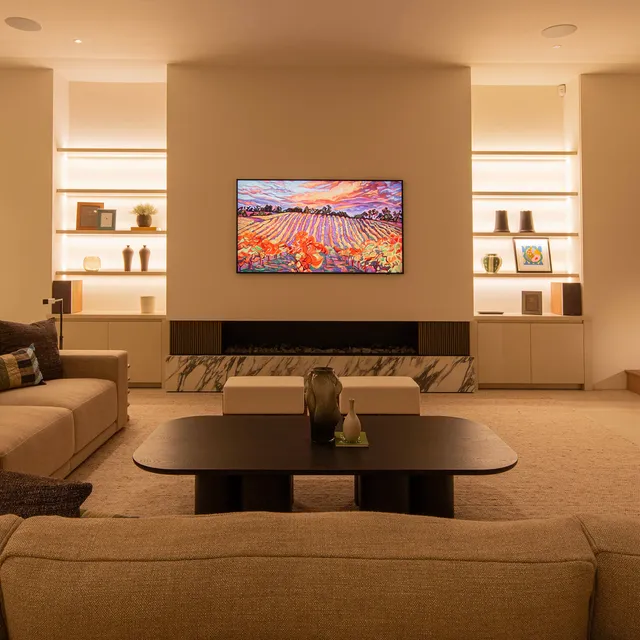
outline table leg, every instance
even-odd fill
[[[354,501],[357,507],[358,505],[359,507],[359,502],[360,498],[359,493],[359,485],[360,477],[357,473],[355,476],[354,474]]]
[[[224,475],[204,472],[195,475],[195,514],[204,514],[241,511],[241,477],[236,475]]]
[[[293,500],[293,476],[286,474],[248,474],[242,476],[242,487],[241,491],[242,511],[266,511],[287,512],[291,511]]]
[[[400,513],[410,513],[410,490],[409,475],[400,473],[382,473],[360,474],[358,482],[359,492],[359,499],[358,503],[361,510]]]
[[[410,476],[410,509],[409,513],[413,514],[452,518],[454,517],[454,475],[438,474],[421,474]]]

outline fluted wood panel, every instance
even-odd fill
[[[419,330],[418,343],[419,355],[442,356],[470,356],[470,322],[441,322],[419,322]]]
[[[220,355],[222,351],[222,321],[170,321],[170,355]]]

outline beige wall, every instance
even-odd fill
[[[640,215],[638,211],[640,200],[640,120],[638,109],[640,102],[640,75],[584,75],[581,81],[583,221],[584,241],[584,311],[591,324],[591,374],[595,388],[625,388],[624,369],[640,369],[640,262],[637,257],[640,234]]]
[[[52,176],[53,166],[53,72],[49,70],[0,70],[0,235],[2,246],[3,275],[0,279],[0,318],[26,322],[43,318],[47,310],[42,304],[42,299],[51,295]]]
[[[472,314],[470,123],[470,70],[255,70],[200,68],[172,65],[168,67],[168,205],[170,213],[168,247],[168,314],[173,319],[345,319],[467,320]],[[404,276],[235,274],[235,191],[237,178],[325,178],[384,178],[404,180],[405,242],[405,272]]]

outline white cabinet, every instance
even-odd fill
[[[582,322],[575,322],[546,320],[538,322],[527,322],[520,319],[512,321],[478,321],[477,344],[477,363],[478,381],[480,385],[524,386],[528,385],[545,386],[571,386],[585,384],[584,361],[584,328]]]
[[[130,382],[135,383],[141,383],[160,382],[162,366],[161,349],[161,324],[157,322],[109,322],[109,348],[127,351],[129,355],[128,359],[130,366],[129,374]]]
[[[492,384],[508,382],[512,384],[525,384],[531,382],[530,324],[520,323],[481,323],[478,327],[478,383]]]
[[[63,320],[63,345],[65,349],[78,350],[101,350],[109,348],[109,322],[77,322],[73,321],[69,322]]]
[[[543,323],[531,325],[531,382],[535,384],[584,384],[584,359],[583,324],[559,324]]]

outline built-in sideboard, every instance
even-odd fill
[[[514,315],[490,316],[475,316],[476,373],[480,388],[538,387],[549,388],[583,388],[585,384],[584,323],[582,317],[549,315],[541,316]]]
[[[110,349],[127,350],[129,358],[129,380],[131,386],[152,387],[161,387],[163,380],[163,354],[167,350],[163,347],[168,343],[165,339],[166,315],[146,314],[95,314],[82,312],[64,315],[63,324],[64,349]]]

